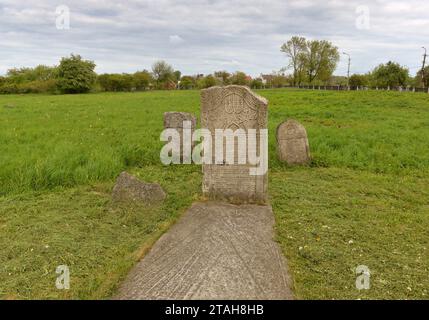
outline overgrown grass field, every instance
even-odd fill
[[[185,111],[199,114],[199,91],[164,92],[112,93],[65,96],[22,95],[0,96],[0,244],[0,296],[4,298],[108,298],[133,264],[192,202],[200,198],[201,172],[197,166],[163,167],[159,160],[163,113],[167,111]],[[428,298],[429,232],[429,96],[425,94],[386,92],[355,92],[264,90],[258,93],[269,99],[270,161],[270,195],[276,218],[277,237],[288,259],[297,298],[333,299],[350,298]],[[115,178],[122,170],[129,170],[147,181],[159,182],[168,192],[168,199],[160,208],[114,208],[110,203],[109,195]],[[307,127],[313,159],[311,167],[291,168],[277,162],[274,129],[286,118],[295,118]],[[58,291],[55,286],[55,268],[62,263],[70,266],[72,283],[69,291]],[[356,290],[354,269],[359,265],[367,265],[371,271],[371,289],[362,291]]]

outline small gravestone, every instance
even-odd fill
[[[187,157],[184,158],[183,154],[184,150],[183,149],[185,144],[183,140],[184,136],[184,129],[191,129],[190,133],[192,134],[196,128],[197,120],[196,116],[190,113],[182,112],[164,112],[164,129],[175,129],[180,135],[180,141],[178,141],[177,149],[181,150],[180,157],[181,161],[185,162],[190,161]],[[194,144],[192,141],[192,147]]]
[[[213,160],[211,164],[203,164],[203,193],[209,198],[223,200],[238,204],[243,203],[265,203],[267,199],[267,173],[258,175],[251,175],[248,170],[254,166],[247,158],[247,163],[241,164],[236,163],[232,164],[218,163],[215,158],[215,133],[217,129],[230,129],[235,132],[239,129],[243,129],[246,134],[251,129],[255,129],[257,136],[256,141],[260,146],[261,129],[267,129],[267,111],[268,103],[266,99],[255,94],[248,88],[243,86],[227,86],[225,87],[214,87],[202,90],[201,97],[202,102],[201,117],[201,125],[203,129],[208,129],[212,135],[213,145]],[[226,145],[224,144],[224,154],[233,152],[236,159],[237,137],[234,148],[226,150]],[[265,153],[258,156],[268,158]]]
[[[196,127],[197,118],[194,115],[190,113],[180,112],[167,112],[165,113],[164,114],[164,129],[179,129],[179,130],[183,129],[183,122],[186,121],[190,121],[192,126],[193,131]]]
[[[306,129],[301,124],[294,120],[289,120],[282,123],[278,126],[276,135],[277,139],[278,154],[281,161],[289,164],[290,165],[304,165],[310,163],[311,159],[310,155],[310,151]]]
[[[141,181],[135,177],[123,171],[119,176],[113,189],[112,195],[112,199],[115,203],[122,202],[120,203],[129,202],[147,204],[154,204],[162,202],[166,198],[166,194],[159,184],[151,183],[146,183]]]

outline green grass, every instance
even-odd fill
[[[149,207],[118,207],[111,204],[110,200],[111,182],[89,186],[54,190],[50,192],[36,193],[7,197],[0,200],[0,242],[3,246],[0,250],[0,297],[12,299],[92,299],[105,298],[111,295],[119,282],[133,265],[157,239],[199,195],[201,174],[194,165],[167,168],[153,167],[132,171],[140,178],[149,182],[158,181],[169,194],[163,206]],[[57,275],[55,271],[58,265],[69,265],[71,278],[70,291],[56,290],[55,283]]]
[[[199,91],[178,92],[114,93],[67,96],[22,95],[0,96],[0,244],[0,296],[7,298],[107,298],[133,264],[157,238],[200,194],[201,172],[197,166],[162,167],[159,158],[163,113],[167,111],[187,111],[199,114]],[[294,290],[297,298],[427,298],[429,258],[427,247],[429,235],[429,97],[425,94],[386,92],[357,92],[265,90],[258,92],[269,99],[270,161],[270,196],[276,217],[278,239],[289,262],[294,281]],[[161,183],[169,195],[165,204],[158,208],[112,208],[109,197],[114,178],[124,169],[141,175],[142,179]],[[304,168],[289,168],[277,160],[274,133],[278,124],[289,117],[297,119],[307,127],[313,159],[312,165]],[[55,267],[64,263],[71,267],[72,285],[70,292],[55,289]],[[354,285],[354,268],[362,264],[368,266],[372,273],[370,291],[359,292]]]
[[[163,113],[172,110],[199,112],[199,91],[180,92],[114,93],[70,96],[41,96],[33,95],[11,96],[0,96],[0,194],[6,194],[34,190],[50,189],[57,186],[73,186],[112,179],[124,168],[148,165],[159,165],[159,153],[161,145],[159,138],[163,124]],[[270,159],[272,168],[283,166],[276,159],[274,131],[277,125],[287,117],[292,117],[304,123],[308,130],[315,166],[332,166],[391,173],[417,170],[424,174],[428,172],[429,158],[424,150],[428,150],[427,129],[429,125],[429,100],[427,95],[409,93],[288,91],[269,90],[259,92],[270,100]],[[6,105],[15,107],[5,109]]]
[[[429,177],[419,178],[410,176],[384,175],[347,169],[329,168],[316,168],[310,169],[300,169],[275,171],[271,173],[270,190],[276,215],[278,239],[288,259],[294,282],[297,298],[316,299],[429,299],[429,281],[427,276],[429,271]],[[371,271],[370,290],[356,290],[355,283],[356,277],[355,270],[358,265],[366,265]]]

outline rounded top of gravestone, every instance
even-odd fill
[[[259,101],[260,102],[265,105],[268,105],[268,100],[265,98],[253,92],[250,88],[246,86],[234,85],[229,85],[227,86],[215,86],[205,89],[202,90],[202,93],[206,92],[217,91],[226,91],[235,92],[241,94],[248,94]]]
[[[293,119],[290,119],[286,121],[281,123],[277,128],[276,137],[278,142],[280,140],[303,139],[307,139],[307,133],[305,127],[302,125],[297,121]]]
[[[201,113],[201,117],[202,127],[213,131],[217,129],[230,129],[234,130],[241,129],[257,129],[266,128],[267,124],[267,117],[268,101],[264,98],[254,93],[246,86],[231,85],[222,87],[218,86],[209,88],[201,91],[201,102],[202,106]]]

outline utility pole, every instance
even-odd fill
[[[349,54],[344,52],[343,53],[343,54],[348,56],[348,64],[347,79],[347,86],[349,90],[350,78],[350,72],[351,58]]]
[[[423,48],[425,52],[423,56],[423,61],[421,73],[422,81],[422,85],[424,89],[425,86],[425,66],[427,54],[426,48],[425,47],[421,47]]]

